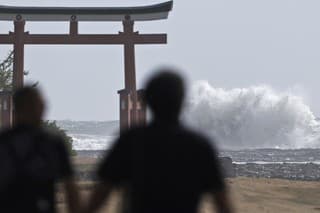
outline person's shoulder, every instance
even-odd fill
[[[6,142],[12,138],[12,136],[16,135],[17,132],[15,128],[4,128],[0,130],[0,143],[2,144]]]
[[[210,141],[210,139],[206,136],[205,135],[198,132],[190,128],[185,126],[181,126],[180,129],[180,134],[181,134],[190,139],[200,141],[198,142],[205,143],[209,143]]]
[[[185,138],[192,144],[200,148],[207,149],[216,150],[216,143],[214,139],[210,138],[207,136],[198,132],[188,127],[183,126],[182,128],[181,126],[181,133],[183,136]]]
[[[148,132],[149,126],[136,126],[138,127],[133,127],[129,129],[124,131],[124,132],[120,134],[120,138],[124,138],[122,139],[136,137],[146,134]]]
[[[56,144],[60,144],[62,143],[63,145],[64,140],[62,136],[57,132],[50,130],[51,129],[41,127],[40,129],[39,127],[39,133],[43,139],[44,140],[49,143]]]
[[[11,133],[10,129],[2,129],[0,132],[0,144],[6,143],[5,142],[9,139],[7,138],[11,135],[10,131]]]
[[[138,126],[136,127],[132,127],[129,129],[122,131],[119,136],[114,142],[114,146],[126,147],[130,147],[134,144],[137,145],[137,144],[142,142],[143,143],[148,136],[152,134],[149,129],[150,129],[149,126]]]
[[[67,144],[68,144],[65,138],[58,132],[46,128],[42,128],[40,131],[40,135],[41,135],[39,139],[45,143],[40,143],[42,144],[42,148],[46,150],[51,150],[51,152],[56,153],[61,153],[64,155],[69,154],[69,149],[70,149]]]
[[[0,130],[0,137],[4,137],[8,135],[8,134],[12,132],[12,128],[4,128]]]

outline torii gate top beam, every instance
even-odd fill
[[[22,19],[26,21],[94,21],[121,21],[125,20],[126,15],[130,15],[132,21],[149,21],[154,20],[167,19],[169,13],[172,9],[173,5],[173,1],[169,1],[164,3],[149,6],[131,7],[22,7],[4,6],[0,6],[0,20],[5,21],[14,21]]]

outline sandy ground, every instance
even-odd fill
[[[226,180],[229,186],[232,199],[236,212],[245,213],[280,213],[284,212],[293,213],[310,213],[315,212],[320,213],[320,182],[294,181],[274,179],[265,179],[245,178],[239,177]],[[110,201],[106,205],[101,212],[119,212],[119,208],[121,208],[120,192],[115,192]],[[84,199],[87,197],[94,185],[92,182],[79,182],[78,184]],[[205,197],[199,211],[205,213],[214,212],[208,197]],[[58,201],[57,205],[61,212],[65,212],[65,207],[63,194],[60,188],[58,195]],[[95,160],[89,159],[75,159],[74,162],[78,165],[87,165],[96,163]]]
[[[280,213],[284,212],[297,213],[320,212],[320,182],[310,182],[292,181],[271,179],[236,178],[227,180],[230,190],[236,211],[237,212],[255,213],[259,212],[272,213]],[[109,200],[109,211],[105,211],[108,209],[106,206],[101,212],[116,212],[117,207],[121,206],[121,201],[119,198],[119,193],[115,192],[110,201]],[[83,182],[78,184],[85,199],[93,187],[93,183]],[[204,213],[214,212],[208,202],[209,198],[205,198],[200,211]],[[61,212],[65,212],[64,198],[62,193],[58,193],[58,206]]]
[[[264,212],[268,213],[279,212],[294,212],[299,213],[316,212],[320,212],[320,182],[311,182],[295,181],[271,179],[236,178],[228,180],[232,195],[234,204],[236,208],[237,212]]]

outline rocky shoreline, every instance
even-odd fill
[[[312,163],[301,164],[291,163],[264,164],[248,163],[244,164],[233,164],[235,171],[236,176],[260,178],[273,178],[282,179],[295,180],[312,181],[316,181],[320,180],[320,165]]]

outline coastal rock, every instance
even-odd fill
[[[236,176],[250,177],[261,178],[276,178],[280,179],[299,180],[312,181],[316,181],[320,180],[320,165],[312,163],[300,164],[302,163],[289,163],[265,164],[247,163],[245,164],[234,164],[235,169],[236,173]]]

